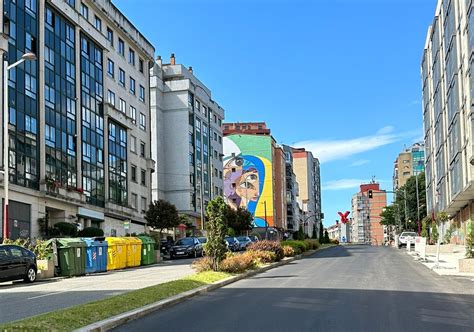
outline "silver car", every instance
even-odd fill
[[[399,250],[402,246],[405,246],[406,248],[408,240],[410,240],[411,245],[414,245],[415,243],[415,237],[417,237],[418,236],[416,232],[402,232],[399,238],[398,246]]]

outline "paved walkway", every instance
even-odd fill
[[[0,283],[0,324],[76,305],[82,304],[125,293],[134,290],[144,288],[184,277],[195,273],[191,267],[192,259],[182,259],[148,267],[115,271],[82,277],[63,279],[56,279],[48,281],[39,281],[33,284],[18,283]]]

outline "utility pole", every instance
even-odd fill
[[[265,219],[265,232],[266,230],[265,236],[266,241],[268,238],[268,230],[267,213],[267,208],[266,201],[264,201]]]

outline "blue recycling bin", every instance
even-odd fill
[[[86,273],[91,274],[89,273],[107,272],[107,247],[108,245],[104,238],[81,238],[82,241],[86,243]]]

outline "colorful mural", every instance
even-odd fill
[[[269,227],[274,225],[273,189],[272,158],[272,138],[268,136],[242,135],[231,135],[224,138],[224,196],[226,203],[235,209],[239,207],[245,208],[253,214],[254,218],[254,225],[257,227],[265,227],[267,222]]]

